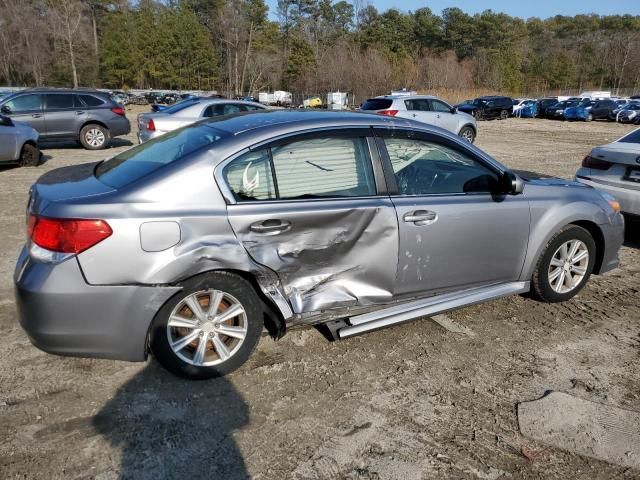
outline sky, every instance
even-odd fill
[[[457,7],[470,14],[478,13],[484,10],[488,9],[523,18],[535,17],[546,18],[558,15],[572,15],[587,13],[595,13],[601,15],[626,14],[640,15],[640,0],[490,0],[486,1],[476,0],[433,0],[429,1],[421,0],[370,0],[370,3],[382,11],[393,7],[405,11],[409,10],[414,11],[419,8],[428,7],[438,15],[444,7]],[[267,0],[271,15],[274,15],[277,0]]]

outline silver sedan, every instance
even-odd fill
[[[260,103],[219,99],[202,99],[198,98],[180,102],[160,112],[140,113],[137,120],[139,129],[138,136],[139,143],[143,143],[166,133],[206,118],[267,109],[268,108]]]
[[[39,135],[37,131],[27,124],[22,122],[14,121],[9,117],[0,115],[0,163],[17,163],[23,166],[37,166],[40,161],[40,152],[37,146]]]
[[[530,292],[542,302],[568,301],[586,285],[591,274],[600,274],[617,267],[624,223],[613,198],[573,181],[516,174],[468,142],[442,129],[406,119],[358,113],[275,111],[207,119],[167,134],[100,163],[69,167],[46,174],[32,187],[28,208],[28,240],[18,259],[15,274],[17,308],[21,324],[36,346],[51,353],[143,361],[150,351],[166,369],[188,378],[208,378],[226,374],[243,365],[257,345],[264,327],[276,339],[298,324],[317,325],[338,340],[395,324],[510,295]]]

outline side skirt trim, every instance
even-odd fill
[[[503,283],[463,290],[458,292],[440,295],[387,308],[349,318],[350,325],[337,331],[339,338],[346,338],[370,331],[393,325],[421,317],[435,315],[463,307],[477,304],[507,296],[528,292],[530,288],[530,282],[519,282]]]

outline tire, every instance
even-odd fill
[[[482,113],[481,115],[480,111],[477,110],[473,112],[473,117],[478,121],[482,120]]]
[[[596,244],[590,233],[583,228],[575,225],[568,225],[555,234],[548,243],[538,262],[531,281],[532,294],[536,298],[545,302],[553,303],[567,301],[576,295],[587,283],[593,270],[596,256]],[[567,257],[560,248],[568,247],[563,251],[571,255],[571,248],[575,245],[579,245],[573,257]],[[585,252],[587,252],[587,257],[582,259],[578,262],[573,261]],[[551,265],[553,260],[556,265]]]
[[[468,126],[464,126],[460,131],[458,135],[462,138],[470,143],[473,143],[475,139],[475,134],[476,136],[474,129]]]
[[[151,351],[160,364],[169,371],[181,377],[196,380],[208,379],[224,376],[239,368],[246,362],[258,343],[263,327],[264,309],[261,302],[250,283],[238,276],[227,272],[216,272],[189,280],[183,284],[183,290],[164,305],[157,314],[152,324],[150,335]],[[236,315],[220,321],[215,320],[232,308],[238,311]],[[208,310],[211,301],[217,302],[216,315]],[[193,305],[194,309],[201,308],[201,312],[197,316],[189,305]],[[233,335],[224,335],[224,331]]]
[[[509,116],[509,112],[506,110],[502,110],[500,113],[499,119],[502,120],[506,120]]]
[[[110,141],[110,133],[108,129],[98,124],[88,124],[81,129],[79,140],[84,148],[90,150],[98,150],[106,148]]]
[[[22,149],[19,161],[19,164],[24,167],[36,167],[40,164],[41,156],[40,151],[37,146],[30,144],[25,144]]]

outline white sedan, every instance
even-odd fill
[[[267,107],[259,103],[238,100],[214,99],[204,99],[198,98],[180,102],[160,112],[152,112],[139,114],[137,120],[139,129],[138,136],[139,143],[143,143],[166,133],[196,122],[204,118],[226,115],[242,112],[248,112],[268,109]]]

